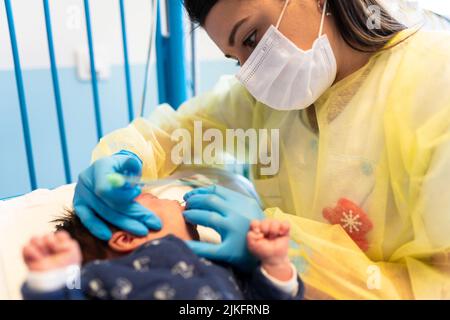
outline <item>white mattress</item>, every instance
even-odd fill
[[[67,185],[53,190],[38,190],[26,195],[7,201],[0,201],[0,299],[21,299],[20,287],[26,276],[27,270],[22,260],[21,253],[22,247],[32,236],[47,233],[53,231],[53,226],[50,222],[63,213],[65,208],[71,208],[74,190],[74,185]],[[192,188],[191,187],[175,185],[177,186],[166,186],[158,188],[152,190],[153,193],[161,198],[178,200],[182,200],[183,195]],[[202,241],[215,242],[220,242],[220,237],[214,230],[207,228],[199,227],[198,229]]]
[[[22,246],[28,241],[31,236],[38,234],[43,234],[53,230],[52,226],[49,222],[62,213],[65,207],[70,207],[73,197],[74,185],[67,185],[54,190],[38,190],[21,197],[6,201],[0,201],[0,299],[21,299],[20,286],[26,274],[26,268],[22,261],[21,252]]]

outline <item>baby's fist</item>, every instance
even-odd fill
[[[266,219],[261,221],[252,221],[247,237],[248,247],[251,253],[261,260],[263,264],[267,263],[272,264],[284,263],[288,259],[289,237],[290,227],[289,223]]]
[[[49,271],[65,267],[75,264],[81,264],[82,258],[80,247],[76,241],[72,239],[68,233],[64,231],[61,231],[56,233],[52,233],[39,237],[33,237],[23,249],[23,258],[25,263],[30,271],[38,271],[36,272]]]

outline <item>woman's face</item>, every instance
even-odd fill
[[[226,57],[234,59],[242,65],[249,57],[269,27],[276,24],[284,6],[286,0],[220,0],[211,10],[205,22],[205,29],[209,36],[219,47]],[[322,13],[317,0],[291,0],[282,19],[279,30],[302,50],[309,50],[318,36]],[[329,37],[333,46],[332,37],[329,32],[330,24],[326,22],[323,30]],[[323,0],[318,2],[323,5]]]

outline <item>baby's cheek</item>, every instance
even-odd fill
[[[140,195],[135,198],[135,202],[136,201],[142,204],[148,203],[156,200],[160,200],[157,197],[150,193],[146,193],[142,192]]]
[[[137,199],[136,197],[136,201],[144,207],[153,212],[159,211],[163,209],[164,208],[163,204],[162,206],[159,199],[155,199],[143,197],[143,198],[138,197]]]
[[[184,210],[184,207],[180,205],[181,204],[177,201],[167,200],[165,201],[160,203],[159,205],[161,210],[163,210],[165,214],[170,215],[181,215]]]

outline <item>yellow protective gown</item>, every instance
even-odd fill
[[[408,30],[397,35],[389,45],[397,45],[374,55],[366,66],[329,89],[316,103],[318,130],[312,127],[305,111],[276,111],[259,103],[233,78],[224,78],[212,92],[188,101],[176,112],[167,106],[160,106],[149,119],[137,119],[129,127],[117,131],[102,139],[93,154],[93,159],[112,154],[122,149],[127,149],[139,155],[144,163],[143,175],[148,178],[168,176],[177,167],[170,162],[170,152],[175,143],[171,138],[171,133],[178,128],[193,130],[193,120],[201,120],[205,128],[280,128],[280,171],[276,176],[266,177],[258,176],[257,165],[253,169],[253,181],[267,208],[265,212],[268,216],[290,221],[292,226],[291,258],[297,266],[307,288],[306,297],[312,299],[450,299],[450,34],[420,31],[403,41],[412,32]],[[354,204],[363,217],[345,207],[343,214],[353,219],[353,231],[358,230],[362,218],[373,227],[359,238],[367,244],[362,246],[355,242],[347,219],[333,225],[324,216],[324,209],[334,210],[341,199]]]

